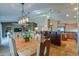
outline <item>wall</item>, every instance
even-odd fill
[[[5,32],[7,27],[11,27],[11,31],[13,32],[13,35],[15,35],[14,30],[14,28],[19,28],[21,26],[17,25],[19,24],[14,22],[10,23],[7,22],[3,23],[2,24],[2,28],[3,32],[2,30],[3,36],[4,38],[6,33],[7,32]]]
[[[0,22],[0,43],[1,45],[2,33],[2,24]]]
[[[65,30],[65,31],[72,32],[77,32],[77,24],[76,20],[72,20],[71,22],[71,20],[69,21],[63,20],[65,21],[61,20],[63,21],[58,21],[58,23],[59,25],[57,26],[64,26]]]
[[[40,31],[41,30],[44,29],[42,30],[47,30],[48,28],[47,29],[48,21],[48,20],[46,16],[38,16],[40,17],[31,18],[30,21],[33,22],[37,23]],[[58,30],[58,26],[63,26],[64,23],[69,23],[67,24],[72,23],[76,23],[76,20],[71,20],[73,21],[69,20],[56,20],[52,18],[50,19],[51,21],[53,26],[52,27],[52,31],[57,31]],[[72,28],[72,31],[77,31],[77,29],[78,28],[74,27],[72,25],[73,30]],[[71,31],[71,29],[69,30],[68,28],[67,31]],[[57,23],[60,22],[60,24]],[[69,29],[71,27],[70,25]],[[77,28],[75,29],[73,28]],[[67,25],[67,27],[68,27],[68,26]]]
[[[47,30],[46,26],[48,25],[48,21],[47,17],[43,16],[45,17],[39,16],[41,17],[37,17],[29,20],[31,21],[29,22],[33,22],[37,23],[38,29],[38,31],[42,31],[42,29],[45,30]]]
[[[19,18],[20,17],[14,16],[0,16],[0,22],[17,22]]]
[[[52,31],[57,31],[57,25],[58,27],[57,21],[53,20],[52,21]]]
[[[21,34],[21,32],[14,32],[14,28],[21,28],[21,26],[17,23],[12,23],[12,29],[14,40],[17,36],[18,34],[21,38],[22,37]]]

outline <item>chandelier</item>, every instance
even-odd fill
[[[22,25],[27,23],[28,22],[28,18],[25,14],[24,7],[24,3],[21,3],[22,7],[22,12],[21,10],[22,14],[18,22],[18,24]]]

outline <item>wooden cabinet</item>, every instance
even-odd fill
[[[75,39],[76,41],[77,37],[77,36],[76,32],[68,32],[64,33],[61,33],[61,40],[66,41],[68,39]]]
[[[67,33],[61,33],[61,39],[62,41],[66,41],[67,39]]]
[[[61,43],[60,34],[56,32],[51,32],[50,39],[52,44],[59,46],[61,46]]]
[[[61,37],[60,33],[56,32],[52,32],[47,31],[43,32],[46,40],[47,39],[50,38],[51,43],[56,45],[59,46],[61,45],[61,39],[60,35]]]

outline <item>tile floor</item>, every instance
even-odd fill
[[[9,48],[4,47],[6,46],[1,45],[0,48],[0,56],[10,56]]]
[[[0,47],[0,56],[10,56],[9,46],[8,43],[8,39],[4,38],[2,38],[2,41]]]

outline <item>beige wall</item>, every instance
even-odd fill
[[[54,21],[53,19],[52,23],[53,27],[52,25],[52,31],[57,31],[57,25],[58,27],[57,21]]]

